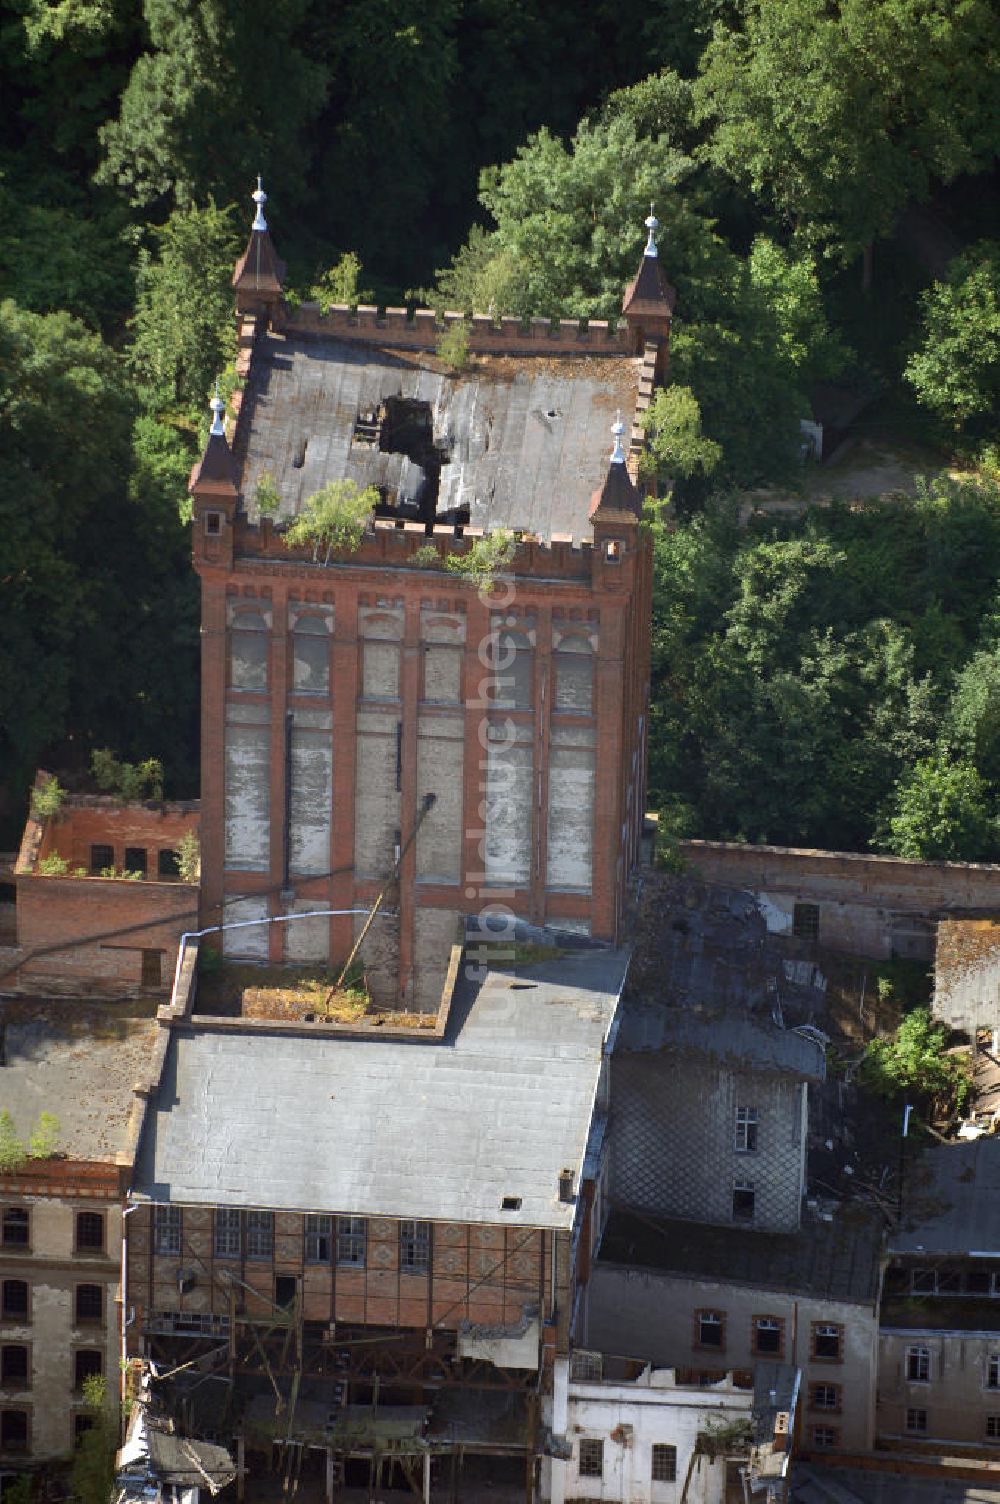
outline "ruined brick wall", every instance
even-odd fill
[[[935,969],[934,1013],[956,1030],[963,1030],[973,1042],[982,1029],[994,1036],[1000,1029],[1000,920],[945,920],[938,924]],[[995,1040],[982,1041],[989,1050],[995,1050]]]

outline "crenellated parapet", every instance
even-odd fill
[[[615,324],[605,320],[502,317],[497,320],[487,314],[474,314],[469,318],[459,312],[449,310],[440,315],[433,310],[361,305],[354,309],[345,304],[334,304],[324,313],[317,302],[293,305],[283,301],[273,312],[271,328],[289,335],[310,335],[433,351],[442,335],[458,324],[467,327],[471,354],[577,354],[622,356],[630,353],[628,328],[623,320]]]

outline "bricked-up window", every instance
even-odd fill
[[[906,1412],[906,1431],[916,1433],[926,1433],[928,1429],[928,1414],[925,1408],[908,1408]]]
[[[102,1324],[104,1320],[104,1289],[102,1285],[87,1283],[76,1286],[75,1296],[75,1319],[77,1325],[87,1325]]]
[[[759,1316],[752,1319],[752,1349],[755,1354],[761,1356],[782,1356],[784,1341],[784,1319],[773,1316]]]
[[[77,1390],[82,1389],[85,1380],[92,1377],[99,1376],[103,1373],[103,1357],[100,1349],[77,1349],[74,1355],[74,1382]]]
[[[159,988],[162,984],[162,968],[163,952],[157,949],[141,949],[141,985],[145,988]]]
[[[593,655],[589,639],[581,634],[571,634],[563,638],[553,656],[554,677],[555,681],[553,707],[556,712],[590,715],[592,711],[594,666]]]
[[[985,1431],[987,1439],[993,1441],[1000,1440],[1000,1415],[987,1415],[985,1419]]]
[[[258,691],[266,691],[268,679],[268,623],[262,612],[250,609],[241,609],[234,614],[230,635],[230,686],[235,689]]]
[[[29,1442],[29,1423],[28,1412],[24,1410],[4,1408],[0,1413],[0,1452],[26,1452]]]
[[[664,1444],[653,1444],[652,1449],[651,1474],[651,1482],[672,1482],[676,1480],[677,1460],[677,1450],[675,1446]]]
[[[930,1348],[920,1345],[908,1346],[906,1353],[906,1373],[907,1381],[925,1383],[930,1381]]]
[[[216,1208],[214,1214],[214,1253],[217,1258],[238,1258],[241,1251],[241,1216],[238,1208]]]
[[[708,1309],[695,1311],[695,1346],[721,1350],[724,1346],[724,1337],[725,1321],[723,1313]]]
[[[332,1244],[332,1217],[325,1215],[306,1215],[304,1226],[304,1258],[307,1263],[329,1263],[331,1258]]]
[[[812,1359],[838,1362],[842,1361],[843,1339],[843,1326],[839,1324],[825,1323],[812,1323]]]
[[[529,638],[522,632],[503,630],[494,632],[490,640],[491,653],[486,659],[492,681],[494,703],[499,707],[518,709],[530,709],[532,704],[534,656]]]
[[[0,1317],[7,1320],[25,1323],[29,1321],[29,1290],[27,1282],[16,1279],[8,1279],[3,1281],[0,1287]]]
[[[579,1453],[578,1474],[582,1477],[602,1478],[603,1474],[603,1439],[583,1438],[579,1444]]]
[[[182,1239],[182,1209],[175,1206],[159,1205],[154,1208],[154,1252],[160,1255],[175,1255],[181,1253]]]
[[[753,1106],[738,1106],[736,1110],[735,1133],[735,1150],[740,1153],[753,1153],[757,1151],[758,1145],[758,1109]]]
[[[113,869],[115,864],[115,855],[113,846],[106,844],[92,844],[90,848],[90,867],[91,873],[99,875],[107,869]]]
[[[397,700],[399,696],[400,672],[400,648],[398,643],[374,639],[363,642],[362,659],[362,696],[367,699],[382,699]]]
[[[274,1242],[274,1222],[273,1213],[266,1211],[249,1211],[246,1217],[246,1250],[248,1259],[266,1259],[272,1257]]]
[[[30,1387],[30,1367],[28,1346],[21,1344],[5,1344],[0,1349],[0,1384],[6,1387],[22,1389]]]
[[[294,693],[302,694],[328,694],[330,686],[330,638],[324,619],[316,615],[301,614],[295,622],[292,637],[292,672]]]
[[[367,1226],[365,1218],[356,1216],[339,1216],[337,1220],[337,1264],[364,1268],[366,1262],[366,1250]]]
[[[30,1245],[30,1222],[28,1209],[19,1207],[4,1207],[2,1217],[2,1246],[23,1248]]]
[[[424,666],[423,699],[430,703],[456,704],[462,702],[461,679],[463,652],[462,646],[440,643],[426,643],[423,650]]]
[[[124,850],[124,869],[129,872],[140,872],[144,877],[147,873],[148,861],[148,853],[147,848],[131,846],[126,846]]]
[[[755,1187],[752,1181],[741,1179],[734,1182],[732,1209],[733,1220],[741,1222],[753,1222],[755,1214]]]
[[[103,1252],[105,1245],[105,1221],[103,1213],[89,1211],[77,1212],[75,1221],[76,1251],[81,1252]]]
[[[425,1273],[429,1267],[430,1249],[430,1223],[422,1221],[404,1220],[400,1222],[399,1241],[400,1267],[403,1272]]]
[[[986,1374],[986,1387],[993,1389],[1000,1389],[1000,1353],[991,1353],[988,1358]]]
[[[793,934],[798,938],[809,941],[817,941],[819,934],[820,910],[818,905],[810,903],[795,903],[793,910]]]
[[[835,1428],[827,1426],[815,1426],[812,1433],[813,1443],[817,1448],[824,1448],[837,1446],[839,1442],[839,1431]]]

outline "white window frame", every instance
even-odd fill
[[[751,1154],[758,1152],[758,1134],[759,1118],[758,1109],[754,1106],[737,1106],[736,1111],[734,1145],[736,1153]]]

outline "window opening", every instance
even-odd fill
[[[108,869],[114,869],[115,857],[113,846],[105,844],[92,844],[90,848],[90,873],[99,875]]]
[[[755,1213],[755,1188],[753,1182],[743,1180],[739,1180],[734,1183],[733,1198],[733,1220],[747,1222],[753,1221]]]
[[[754,1352],[763,1355],[775,1355],[781,1353],[783,1346],[783,1336],[784,1322],[780,1318],[766,1317],[754,1318],[753,1329]]]
[[[330,638],[324,620],[317,616],[305,614],[299,616],[295,623],[292,638],[293,692],[304,694],[325,694],[329,692],[330,682]]]
[[[0,1451],[25,1451],[28,1444],[28,1413],[22,1410],[4,1409],[0,1414]]]
[[[157,870],[159,878],[175,878],[180,876],[180,861],[179,854],[175,849],[164,849],[158,851]]]
[[[153,949],[142,949],[141,954],[141,986],[149,988],[158,988],[162,986],[162,951]]]
[[[430,1223],[422,1221],[405,1220],[400,1223],[400,1269],[406,1272],[424,1273],[428,1270],[430,1249]]]
[[[815,1358],[840,1361],[841,1356],[842,1328],[840,1325],[818,1323],[813,1326],[813,1353]]]
[[[211,511],[205,513],[204,517],[205,525],[205,533],[210,536],[218,536],[221,532],[222,515],[218,512]]]
[[[105,1238],[104,1229],[104,1214],[88,1211],[76,1213],[76,1246],[79,1251],[103,1251]]]
[[[286,1309],[294,1305],[297,1294],[297,1280],[295,1276],[285,1275],[275,1275],[275,1305]]]
[[[26,1388],[29,1384],[29,1351],[27,1346],[22,1344],[9,1344],[0,1348],[0,1383],[9,1387]]]
[[[697,1313],[698,1346],[721,1348],[723,1344],[723,1318],[721,1313],[706,1310]]]
[[[928,1426],[928,1417],[926,1409],[918,1408],[908,1408],[906,1412],[906,1431],[917,1433],[926,1433]]]
[[[100,1376],[103,1372],[103,1364],[102,1353],[96,1349],[78,1349],[75,1354],[75,1388],[81,1389],[86,1379],[96,1376]]]
[[[817,1426],[813,1428],[813,1437],[814,1445],[818,1447],[831,1447],[837,1445],[838,1433],[834,1428],[823,1426]]]
[[[246,1216],[246,1249],[248,1258],[261,1259],[271,1258],[273,1251],[273,1213],[265,1211],[249,1211]]]
[[[2,1291],[0,1291],[0,1312],[4,1319],[28,1322],[29,1303],[28,1286],[26,1282],[14,1279],[2,1281]]]
[[[603,1477],[603,1440],[599,1439],[583,1438],[579,1444],[579,1464],[578,1468],[579,1476],[599,1478]]]
[[[840,1387],[832,1384],[814,1384],[810,1392],[810,1406],[815,1409],[840,1410]]]
[[[814,941],[818,940],[819,930],[820,910],[818,905],[810,903],[795,903],[793,910],[793,933],[795,937],[805,940]]]
[[[1000,1353],[994,1353],[989,1356],[987,1368],[987,1387],[992,1388],[1000,1388]]]
[[[181,1208],[167,1205],[157,1205],[154,1210],[154,1251],[161,1255],[175,1255],[181,1253],[182,1231],[182,1217]]]
[[[908,1346],[906,1356],[906,1365],[907,1381],[912,1382],[929,1382],[930,1376],[930,1349],[925,1346]]]
[[[356,1216],[339,1216],[337,1220],[337,1264],[364,1268],[366,1261],[366,1238],[367,1226],[365,1218]]]
[[[304,1227],[304,1258],[307,1263],[330,1263],[332,1248],[332,1217],[328,1215],[306,1215]]]
[[[30,1223],[28,1210],[20,1207],[5,1207],[3,1211],[2,1228],[2,1244],[6,1247],[28,1247],[30,1239]]]
[[[676,1480],[677,1449],[672,1445],[653,1443],[652,1450],[651,1481],[656,1482],[672,1482]]]
[[[738,1106],[736,1110],[735,1141],[735,1148],[738,1153],[752,1153],[757,1151],[758,1143],[758,1112],[755,1106]]]
[[[1000,1439],[1000,1415],[988,1415],[986,1418],[986,1435],[988,1439],[993,1440]]]
[[[124,850],[124,869],[129,872],[140,872],[144,878],[147,874],[148,854],[146,848],[131,846],[126,846]]]
[[[262,612],[254,610],[241,610],[234,615],[230,632],[230,684],[232,688],[255,691],[266,691],[268,683],[268,623]]]
[[[241,1251],[241,1216],[238,1208],[216,1208],[214,1215],[214,1253],[217,1258],[238,1258]]]
[[[76,1287],[75,1306],[76,1324],[95,1324],[102,1323],[104,1318],[104,1290],[100,1284],[81,1284]]]

